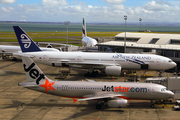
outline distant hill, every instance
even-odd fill
[[[144,26],[180,26],[180,23],[175,23],[161,22],[141,22],[141,25]],[[33,24],[31,23],[36,24],[64,24],[64,22],[39,22],[25,21],[0,21],[0,23],[23,23],[27,24],[29,23]],[[87,24],[102,25],[123,25],[126,23],[122,22],[124,23],[87,23]],[[135,22],[128,22],[127,20],[127,25],[139,26],[140,24],[139,22],[133,23]],[[72,24],[83,24],[81,23],[69,23]]]

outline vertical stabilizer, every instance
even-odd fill
[[[14,30],[20,46],[23,53],[24,52],[37,52],[42,50],[34,43],[34,41],[22,30],[23,29],[18,26],[13,26]]]
[[[86,25],[84,17],[83,18],[82,31],[82,37],[87,37],[86,29]]]
[[[34,62],[32,59],[26,56],[24,56],[22,57],[23,65],[26,76],[28,82],[36,82],[37,85],[39,85],[39,82],[42,80],[47,80],[45,79],[49,80],[48,79],[45,75],[40,69]]]

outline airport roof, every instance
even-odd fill
[[[180,42],[180,34],[168,34],[152,33],[138,33],[126,32],[126,38],[136,38],[138,39],[137,43],[140,44],[148,44],[150,43],[152,39],[157,39],[156,43],[154,44],[158,45],[162,45],[169,44],[171,43],[171,40],[175,40]],[[121,33],[115,36],[115,38],[123,38],[125,37],[125,33],[123,33],[125,32]]]
[[[134,42],[126,42],[126,46],[129,47],[145,48],[160,49],[169,49],[176,50],[180,50],[180,45],[163,45],[149,44],[138,44]],[[97,44],[97,46],[124,46],[124,41],[108,41],[110,42],[106,42]]]
[[[126,35],[126,46],[129,47],[145,48],[158,49],[165,49],[180,50],[180,35],[178,34],[167,34],[149,33],[133,33],[127,32]],[[124,46],[124,41],[125,33],[121,33],[117,35],[116,34],[115,39],[117,41],[110,41],[102,43],[97,44],[97,46]],[[121,39],[117,40],[119,39],[117,38],[123,38]],[[136,39],[134,42],[133,39]],[[152,40],[155,40],[153,43]]]

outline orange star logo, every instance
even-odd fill
[[[49,82],[46,78],[46,81],[44,85],[38,85],[45,88],[46,92],[47,94],[49,90],[56,90],[51,86],[56,82],[49,83]]]

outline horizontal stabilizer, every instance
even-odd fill
[[[39,87],[39,85],[38,85],[34,82],[21,82],[17,84],[19,85],[17,86],[20,86],[30,88]]]

